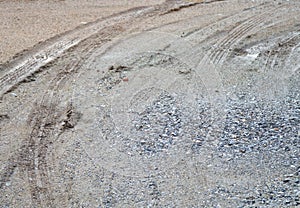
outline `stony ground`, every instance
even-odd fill
[[[300,48],[299,1],[242,1],[238,0],[224,1],[182,1],[168,0],[125,4],[121,8],[133,8],[125,12],[111,11],[114,15],[82,25],[70,31],[38,44],[4,64],[0,73],[0,207],[300,207],[300,67],[299,62]],[[69,3],[64,1],[45,4]],[[74,25],[82,21],[79,16]]]

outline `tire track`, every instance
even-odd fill
[[[0,97],[1,97],[14,86],[20,82],[27,77],[39,70],[43,66],[58,58],[60,56],[65,52],[95,34],[104,29],[109,25],[113,25],[117,23],[122,19],[126,21],[139,17],[151,12],[156,8],[152,7],[147,7],[145,8],[137,8],[110,18],[105,20],[98,21],[78,30],[76,30],[65,36],[59,37],[54,44],[47,45],[41,49],[37,52],[31,55],[25,61],[16,64],[12,64],[11,68],[4,76],[0,78]]]
[[[281,17],[287,12],[285,10],[281,11],[281,9],[288,8],[289,5],[283,4],[279,4],[281,5],[276,8],[272,9],[260,15],[255,15],[250,18],[250,20],[246,20],[245,22],[234,28],[231,32],[231,34],[224,39],[220,41],[220,44],[216,47],[221,49],[215,51],[210,55],[210,59],[211,59],[213,63],[217,64],[221,63],[222,64],[231,52],[232,46],[239,42],[244,38],[248,36],[252,31],[256,32],[265,29],[260,25],[271,21],[276,18]],[[286,17],[288,18],[280,19],[279,21],[270,23],[268,26],[270,26],[278,24],[278,23],[286,21],[290,19],[290,17]],[[295,11],[295,15],[298,15],[298,12]]]
[[[269,9],[268,11],[258,15],[257,14],[252,16],[247,20],[231,30],[230,34],[224,38],[220,39],[213,48],[209,51],[204,56],[200,61],[197,68],[200,74],[203,74],[211,79],[206,80],[216,80],[213,82],[209,82],[204,80],[206,87],[211,90],[212,98],[215,92],[220,92],[224,90],[222,85],[224,78],[218,69],[222,64],[225,60],[230,52],[230,48],[234,45],[238,43],[242,38],[247,36],[250,32],[255,30],[260,27],[263,22],[270,19],[266,17],[276,18],[280,14],[273,15],[276,11],[287,6],[285,5],[281,5],[277,7]],[[224,103],[227,98],[223,97],[223,102],[221,101],[219,102]]]
[[[195,71],[193,66],[181,63],[185,66],[182,70],[176,70],[172,75],[169,71],[178,68],[183,58],[178,55],[183,53],[176,53],[171,55],[171,51],[169,55],[166,49],[166,54],[162,54],[161,52],[154,54],[148,51],[149,55],[148,57],[144,54],[139,55],[137,52],[135,55],[137,60],[131,64],[138,70],[126,73],[128,76],[130,82],[123,83],[125,87],[110,91],[111,100],[103,108],[98,101],[93,95],[98,92],[88,92],[89,88],[92,85],[87,84],[81,88],[81,84],[85,82],[80,82],[78,85],[82,92],[82,99],[86,99],[84,104],[87,104],[82,109],[89,107],[93,104],[100,112],[101,115],[93,115],[94,116],[100,118],[103,116],[101,124],[97,133],[94,132],[96,137],[99,132],[103,134],[104,142],[108,142],[108,144],[101,144],[100,140],[98,147],[94,146],[95,151],[91,151],[84,147],[82,151],[86,151],[86,155],[80,155],[84,157],[88,156],[93,163],[97,164],[101,164],[101,168],[103,168],[109,172],[112,172],[113,177],[108,177],[108,184],[101,183],[104,181],[97,180],[98,186],[108,186],[107,195],[104,195],[104,203],[101,202],[103,206],[116,206],[122,203],[125,198],[121,198],[120,203],[110,203],[115,196],[113,195],[114,189],[114,185],[120,183],[119,181],[115,181],[114,175],[119,174],[124,178],[124,186],[121,186],[120,195],[122,194],[123,188],[126,192],[128,189],[128,183],[127,178],[132,178],[136,176],[136,178],[149,178],[149,179],[159,172],[161,173],[166,172],[173,173],[172,170],[168,170],[170,164],[179,164],[179,167],[188,167],[183,165],[183,163],[188,162],[188,158],[185,162],[182,158],[189,157],[184,148],[181,153],[180,150],[175,148],[171,154],[166,156],[174,157],[169,160],[161,157],[158,157],[150,161],[149,158],[141,161],[142,162],[136,162],[140,157],[139,149],[133,154],[127,154],[127,151],[120,151],[116,146],[112,146],[109,140],[113,140],[118,147],[123,145],[121,140],[125,139],[123,144],[130,142],[138,143],[143,135],[150,135],[150,140],[152,136],[146,127],[143,133],[139,125],[143,119],[142,115],[154,111],[150,107],[156,103],[157,107],[161,108],[159,103],[164,99],[169,102],[171,107],[166,107],[166,111],[161,113],[161,115],[175,115],[169,120],[176,122],[181,115],[176,111],[172,112],[168,112],[169,109],[172,110],[173,101],[171,95],[156,97],[160,94],[168,94],[167,91],[179,93],[182,97],[182,101],[175,103],[176,110],[178,103],[179,109],[183,108],[187,112],[191,112],[190,116],[186,116],[190,114],[185,113],[183,124],[187,126],[183,131],[182,138],[187,136],[192,141],[189,143],[202,146],[203,142],[200,137],[198,138],[196,127],[199,132],[199,126],[191,127],[194,124],[201,122],[211,125],[209,132],[209,134],[216,129],[221,129],[224,115],[223,109],[225,108],[226,102],[226,95],[220,90],[223,81],[218,67],[225,61],[230,51],[224,50],[222,49],[230,48],[235,44],[236,44],[245,36],[254,30],[258,27],[262,27],[261,22],[264,22],[266,16],[272,12],[268,10],[266,14],[262,14],[259,16],[254,16],[233,28],[228,36],[216,40],[219,50],[210,49],[204,57],[201,57],[202,51],[200,50],[194,50],[198,52],[192,57],[189,57],[191,62],[193,62],[197,64]],[[165,4],[160,9],[156,8],[144,16],[133,17],[112,25],[104,27],[87,38],[87,39],[79,41],[75,48],[73,45],[70,49],[74,49],[74,51],[69,51],[62,59],[57,59],[58,63],[63,62],[69,64],[58,70],[59,64],[53,68],[54,78],[50,81],[48,86],[41,93],[41,98],[37,98],[29,116],[27,122],[29,133],[24,139],[21,149],[13,155],[7,162],[5,169],[0,173],[0,189],[5,188],[5,183],[9,181],[15,170],[17,168],[21,170],[21,174],[25,176],[29,185],[32,202],[32,207],[55,207],[54,203],[55,197],[55,189],[53,188],[52,175],[50,173],[53,168],[52,162],[48,155],[53,154],[52,150],[53,144],[59,140],[61,134],[74,127],[80,118],[80,114],[72,103],[65,104],[65,100],[69,101],[68,97],[74,98],[71,92],[64,92],[65,88],[73,84],[70,84],[71,80],[77,81],[81,78],[75,73],[79,72],[84,77],[86,82],[94,81],[98,79],[89,79],[93,76],[99,76],[92,73],[96,72],[91,70],[87,74],[82,69],[91,61],[90,57],[97,48],[104,49],[103,45],[107,43],[112,39],[119,35],[122,35],[131,29],[130,26],[136,23],[141,23],[145,17],[152,17],[163,13],[171,5]],[[204,167],[200,175],[197,169],[196,173],[189,170],[183,171],[185,175],[184,177],[178,174],[181,170],[174,165],[174,174],[162,179],[163,182],[161,184],[154,182],[149,183],[149,188],[154,190],[149,194],[152,196],[152,200],[157,200],[157,206],[163,206],[161,201],[163,201],[166,197],[158,192],[159,186],[163,186],[164,182],[168,185],[164,185],[169,188],[169,185],[186,178],[186,187],[180,186],[173,192],[169,191],[171,197],[178,189],[178,193],[189,193],[188,195],[193,196],[193,192],[196,193],[195,190],[198,190],[197,183],[204,184],[202,180],[200,180],[195,184],[194,180],[189,180],[195,176],[208,177],[203,173],[206,173],[204,159],[199,157],[194,160],[198,162],[199,167]],[[195,110],[199,108],[194,107],[190,102],[186,102],[187,98],[188,97],[198,103],[194,103],[195,106],[199,104],[195,97],[202,101],[204,98],[200,96],[203,89],[205,84],[207,88],[213,88],[205,93],[219,99],[215,103],[212,97],[211,103],[214,105],[225,104],[219,106],[216,111],[216,113],[222,116],[206,114],[199,118],[197,115],[202,112]],[[293,51],[298,47],[299,39],[296,38],[292,40],[289,38],[288,43],[284,42],[286,44],[290,47],[289,43],[296,46],[293,49],[289,50],[279,48],[278,52],[274,49],[275,56],[270,51],[268,65],[269,63],[271,68],[272,63],[276,63],[281,56],[283,57],[292,56]],[[137,77],[139,73],[145,75],[143,68],[151,67],[156,66],[160,68],[156,71],[148,72],[147,76],[144,78],[140,76],[143,89],[141,89],[139,84],[130,87],[130,84],[134,83],[134,78],[136,81],[139,77]],[[122,126],[127,123],[121,120],[128,120],[127,122],[132,124],[135,119],[137,125],[133,132],[137,137],[130,138],[132,137],[125,138],[128,128],[125,126],[124,130]],[[17,70],[14,75],[18,79],[22,80],[26,73],[26,67],[21,67],[19,71]],[[8,76],[2,78],[5,82],[4,87],[12,83],[9,74],[5,74]],[[126,116],[116,116],[115,118],[120,118],[116,126],[114,123],[114,118],[111,116],[113,112],[119,115],[124,114]],[[218,139],[217,135],[209,136],[204,133],[198,136],[205,138]],[[33,59],[27,63],[30,68],[35,68],[37,66]],[[161,117],[153,117],[151,121],[153,120],[155,125],[162,121]],[[102,157],[97,158],[93,153],[98,154],[96,150],[103,150]],[[77,179],[71,178],[73,184],[77,182],[75,181],[83,179],[74,173],[74,175],[78,177]],[[212,184],[205,179],[205,186],[203,186],[204,191],[206,188]],[[113,133],[121,130],[125,133],[121,135],[123,137],[116,137],[120,135]],[[172,84],[168,84],[167,79],[163,79],[168,76],[171,77]],[[142,170],[138,169],[147,165],[147,162],[151,165],[151,169],[148,167]],[[190,53],[189,48],[180,49],[178,50]],[[119,89],[126,91],[118,97]],[[210,121],[207,119],[210,117],[216,117],[216,120]],[[130,93],[134,86],[137,92],[138,93]],[[79,138],[91,129],[84,129],[85,133],[80,134]],[[121,83],[123,78],[117,74],[116,75]],[[46,53],[45,56],[37,57],[39,58],[47,60]],[[70,193],[66,193],[67,197],[66,198],[70,197],[74,192]],[[86,196],[80,196],[78,200],[85,199]],[[80,206],[81,201],[77,203],[72,206]],[[128,49],[136,46],[128,44]],[[141,145],[147,145],[145,141],[141,141]],[[162,132],[165,132],[165,129],[156,128]],[[177,135],[178,131],[173,131],[172,134]],[[202,147],[205,151],[209,145]],[[165,89],[159,89],[160,84]],[[74,53],[78,54],[73,60]],[[101,63],[94,63],[102,67]],[[113,67],[117,73],[119,69]],[[92,115],[95,111],[91,111],[89,115]],[[169,146],[162,146],[165,150]],[[89,181],[83,181],[89,183],[97,183]],[[135,133],[140,132],[141,137]],[[161,141],[165,142],[166,140],[160,138]],[[199,43],[196,47],[202,47]],[[200,198],[196,198],[197,194],[195,194],[195,200]],[[115,56],[113,54],[112,57],[116,60]],[[207,109],[200,109],[207,112]],[[126,68],[130,64],[126,63]],[[94,58],[99,58],[99,56],[95,56]],[[167,133],[171,133],[171,131],[166,131]],[[125,147],[121,150],[127,150]],[[202,153],[201,157],[206,155]],[[234,169],[239,168],[236,165]],[[220,170],[221,174],[225,172]],[[207,173],[216,173],[212,171]],[[125,56],[124,60],[128,61]],[[81,191],[86,194],[85,190]],[[137,58],[141,56],[141,60]],[[154,72],[156,76],[152,76]],[[194,114],[196,118],[192,118]],[[170,121],[170,125],[174,125]],[[108,164],[110,163],[114,163],[114,165]],[[86,188],[92,184],[88,184]],[[163,73],[164,69],[167,72]],[[186,81],[190,84],[185,84]],[[132,141],[127,140],[132,138]],[[74,172],[77,171],[74,167]],[[142,197],[137,200],[142,200]],[[111,46],[113,43],[107,45]],[[285,62],[288,64],[289,60]],[[90,101],[95,100],[97,101],[90,102]],[[1,114],[0,116],[0,123],[1,121]],[[130,119],[123,119],[128,117]],[[91,148],[93,146],[86,146]],[[100,196],[93,196],[96,198]],[[157,144],[161,145],[158,141]],[[157,155],[162,153],[158,152]],[[148,106],[148,109],[144,109]],[[152,141],[154,144],[156,141]],[[133,168],[135,172],[133,174]],[[116,153],[117,155],[112,155]],[[113,159],[117,161],[116,163]]]
[[[6,93],[11,87],[16,85],[26,77],[36,72],[42,66],[57,58],[67,50],[75,46],[81,51],[81,56],[77,57],[76,61],[72,61],[51,80],[48,87],[40,100],[35,103],[28,118],[27,125],[31,129],[28,138],[24,138],[24,141],[19,151],[9,158],[6,166],[2,171],[0,177],[0,188],[2,189],[13,174],[16,168],[19,168],[26,177],[29,185],[33,207],[54,207],[51,183],[48,173],[51,169],[47,161],[47,157],[50,153],[52,145],[65,130],[74,127],[79,118],[79,114],[70,103],[62,109],[60,106],[62,101],[62,90],[70,78],[76,73],[87,58],[96,47],[100,47],[111,39],[127,30],[125,27],[131,25],[135,21],[142,21],[145,16],[150,17],[158,14],[167,8],[170,4],[164,4],[159,7],[148,7],[149,10],[139,15],[135,12],[143,12],[144,8],[135,10],[115,17],[112,21],[123,20],[109,26],[103,27],[102,29],[94,28],[89,28],[88,31],[84,31],[87,35],[76,39],[76,41],[71,41],[69,45],[62,41],[49,47],[46,52],[38,53],[33,57],[17,66],[0,78],[0,84],[1,88],[0,95]],[[75,32],[76,35],[82,35]],[[94,44],[95,41],[100,44]],[[40,54],[47,54],[45,56]]]
[[[265,8],[265,4],[260,4],[258,5],[252,2],[250,4],[251,8],[247,7],[240,12],[236,14],[236,13],[225,16],[221,18],[216,22],[208,24],[203,27],[190,31],[183,35],[181,36],[184,38],[188,38],[195,35],[200,36],[197,34],[201,34],[204,35],[208,31],[213,30],[213,31],[209,33],[218,33],[218,32],[220,29],[221,28],[228,24],[228,22],[230,23],[235,20],[233,19],[238,19],[238,20],[242,19],[247,22],[247,18],[245,13],[253,13],[249,10],[252,9],[263,9]],[[200,43],[205,42],[203,41],[209,39],[212,37],[210,36],[200,41]],[[217,6],[218,4],[221,8],[223,7],[222,4],[218,3]]]
[[[292,55],[292,54],[295,49],[299,44],[300,39],[299,34],[292,34],[286,38],[282,41],[278,42],[277,45],[267,52],[266,62],[265,62],[263,71],[274,70],[276,65],[276,68],[280,68],[284,65],[287,66],[283,68],[288,68],[288,64],[289,60]],[[284,60],[285,61],[279,62],[278,63],[278,59]],[[285,60],[284,57],[289,57]]]
[[[121,21],[122,22],[128,22],[146,17],[148,18],[152,16],[162,14],[166,11],[172,12],[177,11],[176,8],[180,9],[197,5],[199,3],[190,3],[179,1],[180,2],[167,0],[166,2],[160,5],[154,6],[134,8],[116,15],[113,15],[107,19],[95,21],[95,22],[87,24],[86,26],[80,27],[66,34],[53,39],[54,43],[51,42],[39,48],[33,50],[37,50],[37,52],[33,52],[33,54],[25,55],[25,57],[21,58],[20,57],[21,61],[16,60],[9,64],[8,65],[9,69],[6,69],[7,73],[3,75],[0,79],[0,99],[7,92],[27,77],[39,70],[42,67],[61,56],[65,52],[74,47],[83,41],[98,33],[110,25],[114,25]]]
[[[48,175],[49,168],[47,164],[47,159],[48,149],[61,133],[74,125],[69,123],[73,118],[78,116],[71,104],[61,111],[58,107],[61,98],[57,92],[66,82],[70,75],[75,72],[75,68],[79,66],[76,62],[71,65],[69,65],[53,79],[47,92],[42,96],[41,101],[36,103],[33,107],[33,109],[28,118],[27,122],[28,126],[31,130],[27,139],[25,139],[23,144],[18,153],[9,158],[7,166],[4,169],[1,174],[1,179],[0,188],[3,188],[4,184],[8,181],[10,177],[13,173],[15,168],[19,168],[24,175],[25,173],[31,194],[32,204],[33,207],[40,207],[44,205],[48,207],[52,207],[51,202],[53,198],[51,195],[51,184]],[[64,125],[60,124],[64,121]]]
[[[229,49],[235,44],[241,40],[242,38],[247,36],[250,32],[255,30],[257,28],[267,20],[268,20],[269,22],[270,18],[274,18],[273,14],[279,9],[285,6],[286,5],[281,6],[259,15],[255,15],[250,18],[243,23],[239,25],[232,30],[231,30],[230,34],[220,41],[217,46],[218,49],[214,51],[210,54],[209,58],[212,62],[216,64],[223,63],[225,58],[227,57],[230,52]]]
[[[252,15],[249,19],[247,19],[242,23],[232,29],[229,34],[223,38],[219,39],[212,49],[209,50],[199,62],[196,67],[196,71],[201,78],[207,90],[210,101],[216,110],[214,116],[220,118],[217,125],[222,129],[222,119],[226,118],[226,113],[224,109],[226,109],[227,101],[227,97],[225,89],[223,85],[225,79],[219,69],[223,62],[230,52],[229,49],[234,45],[239,42],[242,38],[247,36],[251,31],[255,30],[261,26],[267,18],[269,16],[279,9],[286,5],[281,5],[274,8],[267,7],[268,11],[264,12],[261,14]],[[228,19],[233,19],[236,15],[228,17]],[[266,7],[261,8],[266,10]],[[244,12],[242,10],[241,14]],[[221,20],[222,23],[224,20]],[[257,11],[259,12],[263,10]],[[225,21],[229,21],[225,19]]]
[[[205,77],[203,80],[208,89],[210,88],[220,92],[223,88],[219,85],[222,83],[222,76],[215,67],[215,64],[218,63],[219,56],[224,56],[225,51],[224,47],[229,47],[237,42],[240,38],[244,36],[256,26],[258,22],[261,22],[268,14],[264,13],[264,14],[257,17],[255,15],[250,17],[250,19],[246,19],[245,22],[232,29],[230,35],[227,36],[218,41],[214,47],[207,52],[202,59],[200,59],[198,64],[196,65],[198,70],[199,75],[203,76],[207,76],[207,80],[212,80],[208,78],[211,78],[216,81],[214,83],[205,81]],[[217,29],[224,27],[237,18],[238,19],[245,18],[245,12],[250,13],[248,9],[237,14],[231,15],[224,18],[215,23],[207,25],[199,30],[195,30],[186,34],[183,38],[189,38],[193,35],[194,36],[200,33],[205,31],[213,26]],[[265,9],[265,5],[260,5],[252,7],[258,9]],[[203,41],[210,38],[208,37],[199,43],[197,43],[201,46],[207,44]],[[270,14],[273,10],[269,11]],[[267,7],[272,6],[271,4]]]
[[[53,198],[51,195],[51,183],[48,174],[49,169],[47,161],[48,150],[51,146],[66,129],[73,128],[74,124],[78,118],[79,114],[74,110],[72,105],[70,104],[62,110],[58,108],[62,98],[59,92],[67,82],[80,67],[81,65],[89,55],[93,49],[93,45],[88,45],[83,50],[81,57],[78,57],[76,61],[73,61],[57,74],[55,78],[51,81],[41,100],[36,102],[28,118],[27,124],[31,131],[27,139],[25,138],[22,146],[19,152],[12,156],[1,174],[0,181],[0,188],[2,188],[12,175],[15,170],[18,166],[27,177],[31,193],[32,205],[35,207],[42,207],[43,205],[47,207],[53,207],[52,204]],[[99,41],[103,44],[109,40],[109,38],[122,32],[122,28],[116,29],[118,28],[114,25],[101,32],[100,35],[104,41]],[[75,121],[69,121],[75,119]]]

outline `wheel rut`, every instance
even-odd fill
[[[247,2],[211,1],[168,1],[163,4],[137,8],[91,23],[41,44],[22,56],[11,61],[0,78],[0,136],[0,146],[13,149],[1,158],[0,183],[0,206],[49,207],[247,207],[255,206],[280,207],[298,206],[297,195],[299,160],[298,136],[299,104],[299,31],[295,25],[298,14],[299,6],[285,1],[268,1],[264,5],[257,1]],[[23,134],[13,134],[15,127],[24,127]],[[29,76],[34,76],[34,80],[26,82]],[[281,18],[287,12],[296,18],[288,16]]]
[[[50,82],[41,99],[37,98],[27,119],[29,134],[27,138],[23,138],[23,143],[18,151],[10,157],[1,172],[0,179],[0,189],[4,188],[6,184],[17,169],[26,176],[29,187],[33,207],[55,207],[51,187],[51,179],[49,176],[50,169],[48,156],[51,152],[52,146],[63,132],[74,127],[80,118],[80,112],[77,112],[71,101],[66,104],[61,103],[63,94],[62,89],[68,82],[78,71],[85,60],[96,47],[100,47],[116,36],[121,34],[126,31],[125,25],[132,24],[133,21],[139,21],[146,17],[148,18],[160,14],[165,10],[171,7],[170,12],[173,12],[172,7],[175,4],[171,1],[160,6],[134,9],[119,15],[115,15],[110,19],[93,23],[89,27],[73,31],[61,37],[58,37],[53,44],[47,45],[29,55],[24,55],[28,58],[24,62],[18,60],[11,63],[11,69],[6,69],[7,72],[0,79],[0,95],[3,96],[13,88],[17,87],[27,77],[39,72],[40,68],[57,59],[65,53],[78,47],[83,48],[81,54],[76,56],[75,59],[71,59],[70,63],[60,70]],[[98,40],[97,45],[87,43],[92,39]],[[188,7],[196,4],[188,5]]]

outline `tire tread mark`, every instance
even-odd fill
[[[31,130],[27,138],[25,138],[21,147],[18,151],[9,158],[5,167],[0,175],[0,188],[3,188],[14,172],[16,168],[20,168],[27,178],[31,194],[32,206],[37,207],[44,205],[48,207],[52,207],[53,197],[51,194],[51,186],[48,174],[49,168],[47,162],[47,155],[49,152],[49,147],[65,129],[59,129],[61,115],[64,114],[57,107],[60,102],[59,94],[58,93],[74,73],[79,70],[79,69],[84,62],[91,54],[95,47],[100,47],[114,37],[124,32],[123,25],[132,23],[131,21],[125,19],[123,22],[106,27],[87,39],[83,40],[80,44],[83,49],[82,54],[76,61],[73,61],[57,74],[50,83],[40,101],[35,103],[29,116],[28,115],[27,124]],[[27,66],[34,66],[38,63],[31,60],[29,65],[21,65],[18,69],[3,76],[0,80],[0,86],[4,86],[11,81],[18,78],[17,76],[24,75],[24,72]],[[89,41],[96,41],[100,43],[95,46],[93,43],[89,44]],[[152,14],[155,15],[161,10],[158,10]],[[33,73],[29,69],[29,73]]]
[[[210,59],[213,63],[218,64],[224,61],[223,59],[224,59],[229,52],[230,47],[241,39],[242,37],[247,35],[250,31],[259,26],[260,22],[261,24],[265,18],[270,16],[272,14],[277,10],[286,5],[283,5],[264,13],[257,16],[257,15],[252,16],[249,20],[247,20],[243,23],[236,27],[232,30],[230,35],[225,38],[225,39],[221,40],[217,47],[219,49],[215,51],[210,54]]]

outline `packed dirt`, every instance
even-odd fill
[[[97,0],[83,0],[79,1],[67,0],[0,0],[0,64],[10,60],[13,56],[17,55],[39,43],[47,40],[55,36],[76,28],[77,27],[88,23],[135,7],[152,5],[162,3],[164,0],[141,0],[137,1],[115,0],[111,1]]]
[[[2,66],[0,75],[0,207],[300,207],[300,201],[300,61],[300,3],[296,0],[282,0],[252,1],[230,0],[190,1],[176,0],[154,1],[98,1],[99,6],[118,5],[99,15],[96,1],[85,1],[78,11],[79,3],[69,1],[41,2],[41,8],[58,8],[50,17],[56,19],[57,30],[52,26],[28,42],[25,32],[23,45],[1,54]],[[34,8],[34,1],[12,2],[2,1],[2,5],[24,5],[28,8]],[[69,8],[74,9],[78,15],[69,15],[67,22],[61,21],[66,17],[63,11]],[[18,35],[1,43],[9,46]],[[12,54],[24,49],[28,49],[10,59]],[[21,30],[30,32],[30,27],[24,25]],[[6,19],[5,14],[1,13],[1,18]],[[34,12],[44,13],[43,9]],[[32,19],[30,25],[36,22]]]

